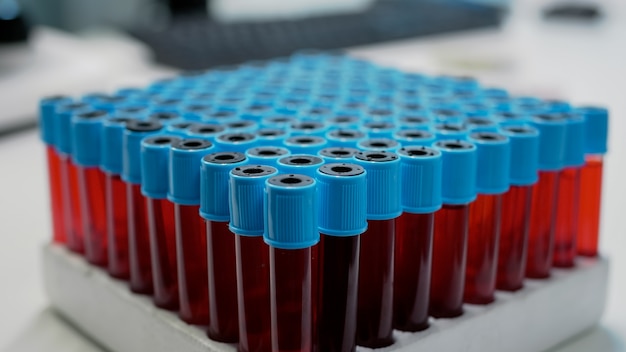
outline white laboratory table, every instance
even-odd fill
[[[484,30],[389,43],[352,49],[352,54],[406,70],[433,73],[472,74],[489,84],[502,86],[520,94],[530,94],[548,98],[564,98],[579,104],[593,103],[608,106],[612,113],[609,150],[605,169],[601,249],[611,262],[611,278],[606,312],[597,328],[554,349],[561,352],[587,351],[602,352],[626,351],[626,215],[626,138],[621,134],[626,133],[626,103],[623,87],[626,83],[626,7],[617,0],[602,2],[607,16],[605,20],[591,25],[545,22],[538,15],[536,6],[516,3],[513,16],[502,30]],[[0,231],[2,242],[0,246],[0,349],[13,352],[60,351],[102,351],[100,347],[78,333],[50,309],[43,291],[39,257],[41,247],[49,238],[50,229],[44,151],[35,130],[0,138]],[[111,81],[111,77],[105,82],[91,81],[87,86],[91,89],[108,89]],[[156,71],[146,64],[140,69],[145,77],[153,77]],[[7,90],[0,90],[1,106],[13,103],[5,97]],[[120,46],[129,44],[120,39]],[[109,41],[110,50],[116,45]]]

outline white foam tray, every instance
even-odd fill
[[[605,305],[608,274],[608,261],[604,259],[579,259],[575,270],[554,270],[552,279],[546,280],[528,280],[524,289],[514,294],[498,292],[496,302],[487,306],[465,305],[466,314],[459,318],[433,320],[431,328],[419,333],[406,333],[395,331],[396,344],[376,351],[409,351],[522,352],[543,351],[594,326],[601,316]],[[155,308],[148,297],[132,294],[124,282],[110,278],[104,271],[89,265],[80,257],[58,246],[48,245],[43,248],[43,266],[46,291],[54,307],[78,328],[108,349],[118,352],[136,352],[140,351],[161,352],[236,352],[235,345],[215,342],[207,338],[203,330],[180,321],[175,314]],[[357,351],[369,351],[359,347]]]

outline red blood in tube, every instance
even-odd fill
[[[498,258],[498,268],[496,288],[500,290],[513,291],[521,289],[523,284],[526,262],[526,258],[530,216],[530,210],[532,198],[533,186],[511,186],[508,192],[503,195],[502,204],[502,217]]]
[[[313,254],[315,247],[288,250],[270,247],[270,302],[272,322],[271,326],[272,352],[289,352],[294,351],[309,352],[313,351],[313,315],[314,309],[313,302],[315,290],[313,276]]]
[[[554,267],[573,267],[576,254],[576,244],[577,238],[580,185],[581,168],[577,167],[573,168],[565,168],[559,174],[559,182],[558,201],[554,244],[553,263]]]
[[[153,292],[153,288],[148,225],[147,216],[146,198],[141,194],[141,185],[127,183],[128,223],[129,229],[128,233],[129,243],[130,289],[135,293],[150,294]]]
[[[360,235],[341,237],[322,234],[319,243],[319,264],[318,305],[319,317],[316,325],[319,329],[318,350],[330,352],[345,352],[356,351],[356,328],[357,298],[359,263]]]
[[[434,213],[421,214],[405,213],[396,220],[396,226],[394,276],[394,328],[405,331],[419,331],[428,328],[428,310],[430,290],[434,220]]]
[[[85,256],[88,261],[95,265],[106,267],[108,258],[107,243],[106,214],[105,209],[105,179],[104,174],[99,168],[93,167],[85,168],[77,167],[80,195],[81,212],[83,216],[83,227],[85,252]]]
[[[550,270],[552,266],[552,253],[553,249],[556,218],[557,197],[558,193],[559,172],[547,171],[539,171],[539,179],[533,190],[531,210],[530,228],[528,246],[526,269],[526,276],[530,278],[548,278],[550,275]]]
[[[239,337],[238,352],[271,352],[270,322],[269,250],[262,236],[249,237],[237,235],[235,239],[237,282],[237,290],[239,326]]]
[[[433,257],[429,311],[430,315],[439,318],[450,318],[459,316],[463,314],[463,309],[462,305],[465,279],[469,216],[469,205],[448,205],[444,204],[442,208],[435,213],[435,227],[433,241]]]
[[[185,205],[175,204],[176,243],[179,292],[179,314],[181,319],[190,324],[208,326],[209,322],[208,277],[207,248],[205,221],[199,214],[199,205]]]
[[[62,193],[61,180],[61,166],[59,157],[53,146],[47,146],[46,150],[47,156],[50,194],[50,204],[53,228],[53,242],[59,244],[66,244],[66,232],[67,232],[64,221]]]
[[[586,155],[586,162],[581,171],[580,204],[579,214],[578,233],[577,250],[579,255],[593,257],[598,256],[598,248],[600,217],[602,186],[603,160],[602,155]]]
[[[468,232],[468,243],[464,298],[465,303],[480,304],[488,304],[495,300],[495,290],[500,227],[502,195],[491,195],[479,194],[474,202],[470,204],[470,222]]]
[[[61,168],[61,175],[63,194],[63,205],[65,220],[65,224],[67,231],[67,244],[69,249],[77,253],[84,253],[84,240],[80,209],[80,202],[77,169],[68,156],[60,156]]]
[[[121,179],[120,175],[115,175],[106,173],[106,207],[108,242],[108,272],[113,277],[127,280],[130,276],[128,245],[128,230],[129,226],[127,218],[128,216],[126,184]]]
[[[149,228],[151,259],[154,293],[153,298],[155,305],[161,308],[172,310],[178,309],[179,302],[178,289],[176,247],[175,217],[174,204],[166,199],[157,199],[147,198],[148,228]]]
[[[368,230],[361,235],[361,247],[358,292],[357,343],[362,346],[376,348],[387,346],[393,343],[392,333],[393,329],[393,278],[395,219],[388,220],[368,220]]]
[[[235,236],[230,230],[227,222],[206,221],[206,228],[208,248],[208,277],[209,301],[210,323],[208,329],[208,334],[211,339],[223,342],[234,342],[238,341],[237,285],[235,251]]]

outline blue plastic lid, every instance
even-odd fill
[[[400,200],[400,159],[397,154],[385,151],[361,151],[355,155],[354,159],[357,164],[365,168],[367,172],[367,220],[386,220],[398,217],[402,212]]]
[[[339,112],[334,113],[332,117],[327,120],[327,122],[331,128],[342,129],[356,129],[360,126],[362,117],[358,111],[353,112]]]
[[[530,116],[526,114],[516,112],[506,111],[500,111],[491,114],[492,118],[498,123],[502,125],[511,124],[518,124],[526,122]]]
[[[189,121],[180,121],[182,122],[178,122],[167,125],[164,132],[167,134],[176,136],[181,137],[186,137],[188,136],[188,132],[191,127],[196,123]]]
[[[435,122],[443,124],[448,124],[452,125],[456,124],[460,124],[465,120],[465,115],[460,111],[452,109],[445,109],[442,108],[438,109],[434,109],[432,112]]]
[[[442,200],[443,204],[458,205],[462,205],[470,203],[476,199],[477,154],[475,145],[469,142],[461,140],[440,140],[433,145],[440,150],[442,157]]]
[[[458,139],[462,140],[466,139],[469,134],[469,130],[462,124],[453,124],[445,123],[443,124],[437,124],[434,129],[436,138],[438,140],[454,140]]]
[[[173,135],[163,135],[159,134],[144,138],[141,142],[141,171],[142,175],[150,175],[142,179],[141,190],[144,196],[155,199],[166,199],[169,185],[169,160],[170,148],[172,144],[178,142],[180,138]]]
[[[421,115],[409,115],[401,117],[397,121],[399,129],[429,129],[432,122],[431,116]]]
[[[226,123],[225,122],[225,127],[227,128],[229,132],[248,132],[252,133],[256,131],[259,127],[257,122],[249,120],[234,120]]]
[[[174,203],[184,205],[200,205],[200,167],[202,158],[214,149],[212,143],[203,139],[181,139],[171,145],[170,152],[169,183],[167,199]]]
[[[510,166],[510,181],[511,185],[520,186],[525,186],[534,184],[538,179],[538,172],[537,174],[539,155],[539,131],[530,125],[526,124],[518,124],[516,125],[508,125],[502,127],[501,132],[509,137],[511,151]]]
[[[296,136],[290,137],[284,140],[283,144],[286,148],[290,150],[292,154],[308,154],[315,155],[320,150],[327,146],[327,142],[324,138],[317,136],[304,136]]]
[[[241,113],[241,117],[242,119],[254,121],[258,123],[267,115],[272,112],[273,108],[271,104],[259,102],[255,102],[250,105],[246,106]]]
[[[276,114],[272,114],[265,117],[261,120],[261,124],[264,128],[277,129],[282,129],[289,128],[290,125],[298,121],[296,117],[287,115]]]
[[[442,162],[441,153],[438,149],[422,146],[408,146],[402,148],[397,152],[400,157],[400,200],[402,208],[405,212],[414,213],[431,213],[436,211],[442,207]]]
[[[62,105],[66,105],[72,103],[72,98],[65,96],[52,96],[41,99],[39,103],[39,115],[40,135],[43,142],[49,145],[54,145],[55,129],[55,113],[57,108]]]
[[[96,94],[85,95],[81,100],[86,103],[92,106],[92,108],[99,110],[103,110],[110,113],[114,111],[118,105],[125,104],[132,100],[128,97],[123,95],[109,95],[105,94],[95,93]]]
[[[229,122],[238,120],[239,118],[236,111],[231,109],[217,108],[206,116],[203,120],[203,122],[221,124]]]
[[[371,151],[385,151],[394,152],[402,146],[396,140],[389,138],[369,138],[361,140],[357,143],[357,148],[362,150]]]
[[[158,112],[153,112],[147,116],[149,120],[154,120],[159,121],[162,125],[166,126],[167,125],[184,121],[181,115],[175,112],[165,111],[156,111]]]
[[[229,199],[229,173],[234,168],[243,166],[247,161],[245,154],[238,152],[217,152],[205,155],[201,161],[201,175],[200,190],[201,194],[200,211],[200,215],[207,220],[224,222],[230,220]]]
[[[409,146],[430,146],[436,140],[435,135],[431,132],[426,130],[418,129],[403,129],[395,132],[393,138],[404,147]]]
[[[221,125],[217,124],[201,123],[194,123],[188,127],[185,132],[187,138],[195,138],[204,139],[210,141],[214,143],[217,137],[225,132],[226,128]]]
[[[575,167],[582,166],[585,162],[584,153],[585,155],[585,122],[584,115],[578,114],[571,114],[567,114],[567,121],[565,142],[564,161],[564,167]]]
[[[534,127],[538,129],[540,133],[539,140],[539,170],[544,171],[557,171],[563,168],[564,162],[566,131],[567,119],[566,115],[552,113],[554,114],[542,114],[533,116],[529,121]]]
[[[276,164],[278,169],[281,173],[285,173],[290,174],[290,173],[307,175],[307,176],[315,178],[316,173],[318,168],[324,163],[323,159],[317,156],[306,154],[292,154],[292,155],[280,158]]]
[[[396,125],[392,122],[386,121],[368,121],[363,124],[362,128],[367,134],[368,138],[373,139],[385,138],[389,139],[393,137],[393,133],[396,129]]]
[[[361,234],[367,229],[367,186],[365,169],[359,165],[348,163],[330,163],[319,167],[316,174],[318,201],[318,227],[320,232],[326,235],[337,236],[349,236]]]
[[[116,175],[121,174],[123,169],[123,139],[126,123],[133,118],[112,117],[103,121],[103,129],[101,143],[101,168],[104,172]]]
[[[257,138],[255,134],[244,132],[235,132],[233,133],[227,132],[221,134],[216,137],[214,142],[216,147],[219,151],[236,151],[244,153],[248,149],[255,146],[257,142]]]
[[[250,164],[258,164],[267,165],[277,167],[278,159],[291,155],[288,149],[282,147],[266,146],[261,147],[254,147],[247,150],[245,154],[248,159]]]
[[[110,113],[112,117],[126,118],[145,119],[149,116],[150,112],[148,105],[143,103],[131,101],[126,103],[122,104],[116,106],[114,111]]]
[[[125,125],[122,148],[122,180],[129,183],[136,184],[142,183],[141,162],[141,140],[150,135],[155,134],[162,130],[163,126],[157,121],[132,120],[128,120]]]
[[[605,154],[607,151],[607,142],[609,123],[609,114],[607,109],[602,107],[581,107],[574,110],[578,113],[583,115],[585,119],[585,153],[590,154]]]
[[[329,148],[324,148],[318,152],[318,156],[322,158],[326,162],[349,162],[346,160],[352,160],[354,155],[360,151],[356,148],[338,147],[331,147]]]
[[[494,132],[476,132],[469,135],[469,139],[476,147],[477,164],[476,191],[480,194],[500,194],[505,192],[509,189],[510,181],[510,165],[511,151],[509,139],[506,135]]]
[[[56,110],[53,127],[54,129],[54,136],[52,139],[58,152],[66,154],[72,154],[71,122],[72,116],[79,113],[90,111],[91,109],[88,104],[79,102],[73,102],[71,103],[59,105]]]
[[[272,177],[266,181],[265,196],[264,200],[265,224],[264,241],[269,245],[275,248],[286,249],[300,249],[310,247],[318,243],[320,236],[317,225],[317,205],[316,182],[314,178],[308,176],[295,174],[279,175]]]
[[[470,133],[477,132],[497,132],[499,128],[498,123],[494,120],[489,118],[481,117],[468,117],[465,121],[465,125]]]
[[[571,105],[568,102],[559,100],[546,100],[544,101],[543,102],[543,107],[547,112],[552,113],[562,113],[571,111],[572,109]]]
[[[72,146],[73,153],[72,154],[73,161],[78,165],[85,167],[99,167],[101,160],[101,149],[102,127],[103,121],[107,116],[107,112],[102,110],[90,110],[73,115],[71,128]]]
[[[318,121],[298,121],[291,124],[290,127],[290,132],[292,136],[316,136],[323,137],[328,129],[328,126],[322,122]]]
[[[183,106],[180,110],[184,119],[188,120],[197,121],[202,121],[208,119],[209,113],[213,112],[213,108],[211,104],[203,102],[197,101],[192,101],[187,104]]]
[[[325,136],[328,142],[328,146],[333,147],[341,147],[356,148],[359,141],[366,138],[365,133],[359,130],[355,129],[334,129],[327,132]]]
[[[258,146],[282,146],[285,139],[289,137],[289,133],[283,129],[267,128],[262,128],[256,131],[257,141]]]
[[[264,209],[264,197],[266,181],[270,178],[277,175],[277,170],[273,167],[262,165],[249,165],[247,166],[239,166],[230,170],[229,177],[229,196],[230,202],[225,203],[230,205],[230,222],[229,226],[232,232],[238,235],[249,236],[262,236],[265,230]]]

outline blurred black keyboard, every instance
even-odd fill
[[[153,49],[157,61],[164,64],[188,70],[209,68],[213,66],[235,64],[251,60],[261,60],[288,55],[301,49],[336,49],[399,39],[461,30],[499,25],[501,17],[501,9],[496,7],[453,1],[442,1],[432,2],[409,0],[395,0],[391,1],[379,1],[363,12],[350,14],[318,16],[294,20],[284,20],[225,24],[212,21],[204,14],[192,14],[175,17],[166,29],[135,28],[130,33]]]

